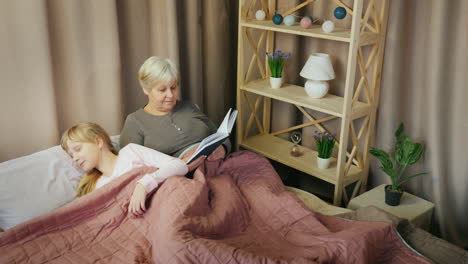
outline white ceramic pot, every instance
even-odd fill
[[[318,157],[317,158],[317,164],[318,168],[323,169],[327,169],[329,166],[331,159],[332,158],[325,159]]]
[[[270,77],[270,84],[271,88],[276,89],[280,88],[282,84],[282,77],[277,78],[275,77]]]
[[[311,97],[315,99],[319,99],[323,97],[327,94],[329,89],[329,85],[328,83],[324,81],[320,81],[308,80],[305,84],[305,89],[307,94]]]

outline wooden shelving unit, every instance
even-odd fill
[[[354,0],[352,7],[346,5],[340,0],[332,0],[333,4],[344,7],[352,18],[351,28],[337,28],[331,33],[324,33],[319,24],[307,29],[301,28],[297,22],[294,26],[276,25],[271,21],[278,3],[274,0],[240,0],[239,19],[237,105],[239,119],[237,123],[237,148],[244,148],[258,153],[266,157],[306,173],[334,185],[334,205],[340,205],[347,202],[366,188],[369,167],[368,148],[373,139],[376,112],[378,103],[383,56],[389,5],[389,0],[368,0],[364,7],[364,0]],[[309,37],[319,41],[324,40],[342,42],[349,46],[347,58],[339,58],[347,61],[343,97],[330,94],[320,99],[311,99],[306,93],[303,87],[292,84],[285,84],[279,89],[270,88],[269,79],[269,71],[264,52],[273,52],[275,47],[275,34],[286,34]],[[337,155],[328,169],[320,169],[316,167],[317,151],[300,146],[303,156],[293,157],[288,152],[294,144],[277,136],[314,125],[318,130],[326,131],[325,122],[340,118],[339,138],[337,144]],[[271,132],[271,99],[295,105],[309,121],[294,126]],[[254,12],[260,8],[268,15],[265,21],[254,20]],[[289,13],[314,2],[316,0],[305,0],[298,6],[291,9]],[[323,113],[326,116],[316,120],[307,109]],[[350,197],[344,187],[356,183]],[[361,126],[356,130],[355,120]],[[363,55],[366,46],[368,57]]]

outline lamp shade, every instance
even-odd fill
[[[331,80],[335,78],[335,74],[333,69],[329,55],[324,53],[313,53],[308,59],[301,71],[299,75],[307,79],[313,80],[324,81]]]

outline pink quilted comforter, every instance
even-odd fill
[[[130,218],[127,212],[129,198],[138,178],[153,168],[142,167],[129,172],[106,186],[55,211],[14,227],[0,234],[0,263],[205,263],[429,263],[405,246],[392,226],[386,223],[350,221],[308,211],[304,204],[293,195],[285,190],[279,177],[266,159],[249,152],[237,152],[225,161],[209,161],[196,172],[193,179],[177,176],[169,178],[148,201],[150,209],[140,218]]]

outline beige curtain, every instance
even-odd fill
[[[409,171],[414,173],[426,171],[429,175],[423,175],[411,180],[405,186],[409,191],[435,203],[435,220],[441,230],[434,230],[444,238],[468,249],[468,167],[466,150],[468,149],[468,108],[465,104],[468,100],[468,33],[468,1],[462,0],[441,1],[437,0],[392,0],[386,45],[379,111],[377,119],[376,146],[389,149],[393,142],[393,134],[400,122],[404,122],[407,131],[414,139],[425,143],[426,147],[425,155],[420,163]],[[378,170],[378,163],[373,163],[371,179],[372,186],[388,182],[388,178]]]
[[[0,2],[1,43],[6,46],[0,48],[3,63],[0,70],[1,86],[1,124],[0,161],[31,153],[57,144],[62,131],[74,123],[83,120],[95,121],[101,124],[113,135],[119,131],[122,120],[119,44],[115,1],[16,1],[8,0]]]
[[[227,109],[235,104],[235,78],[236,38],[235,31],[237,11],[236,4],[229,1],[114,0],[1,0],[0,5],[0,57],[2,61],[0,72],[1,86],[0,108],[1,135],[0,148],[0,161],[22,156],[57,144],[62,131],[79,121],[93,121],[99,123],[111,134],[119,134],[126,115],[144,105],[147,99],[141,91],[137,79],[137,71],[145,59],[154,55],[173,58],[180,65],[182,98],[198,104],[213,121],[219,124]]]

